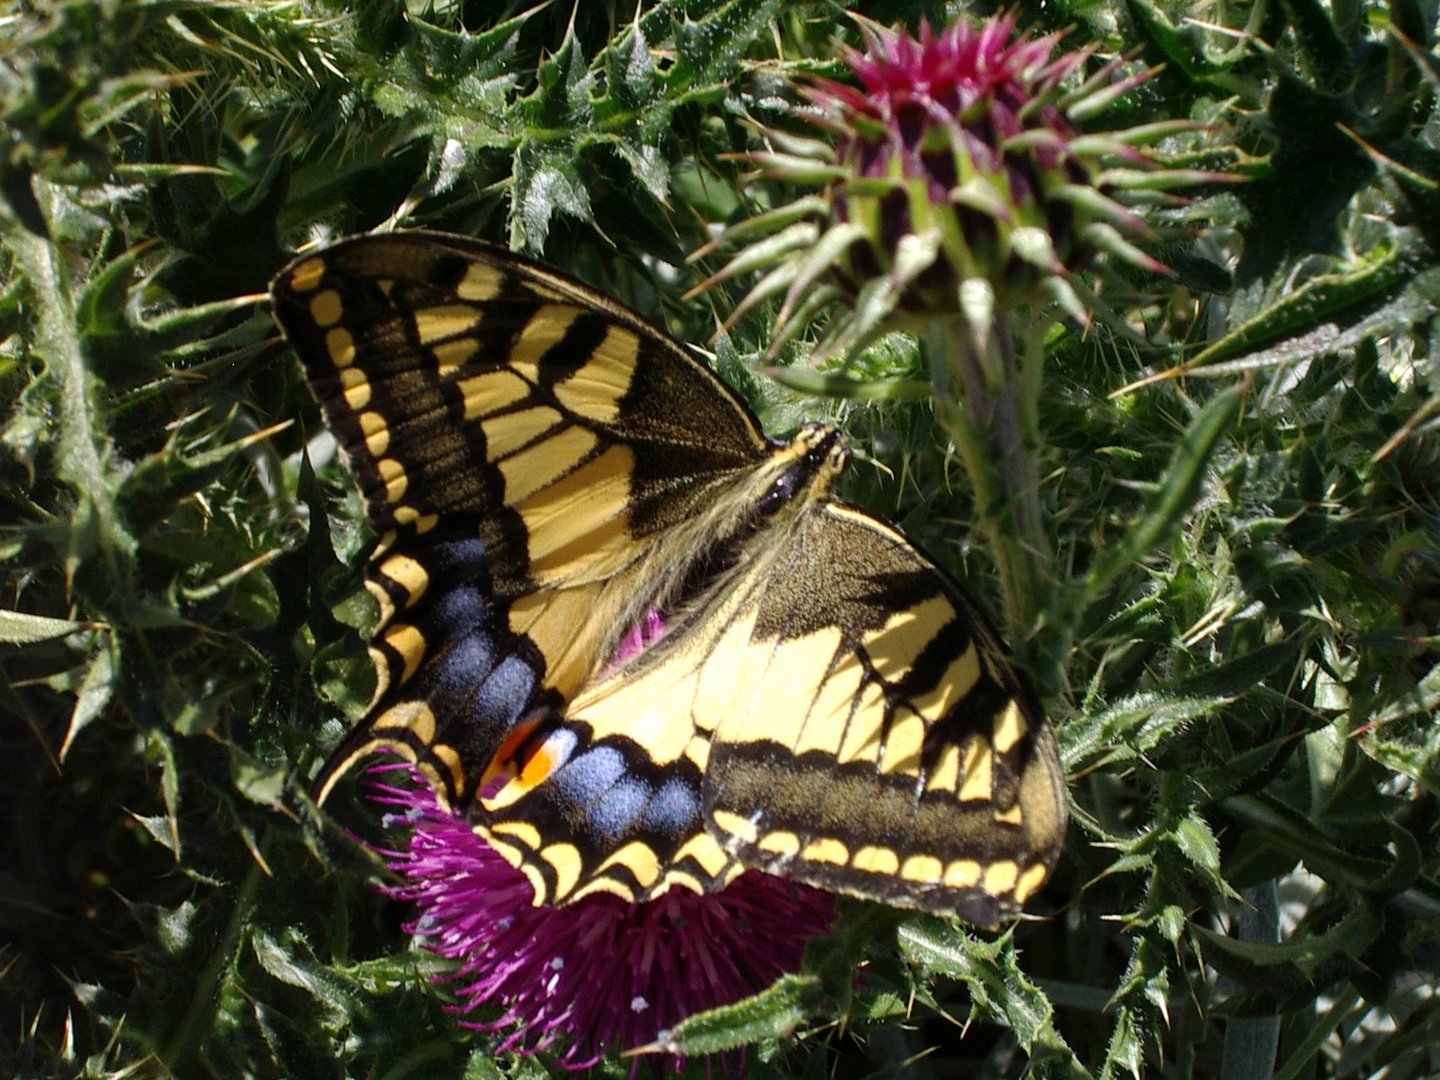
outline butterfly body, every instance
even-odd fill
[[[461,237],[417,233],[350,240],[290,265],[271,290],[277,317],[302,360],[383,539],[366,575],[382,614],[372,645],[381,681],[370,713],[335,751],[317,781],[319,795],[360,755],[389,748],[417,763],[439,794],[535,883],[537,903],[566,903],[600,890],[643,901],[674,887],[713,892],[748,867],[904,906],[953,913],[989,926],[1039,888],[1057,852],[1066,814],[1063,782],[1049,729],[984,616],[956,584],[885,523],[836,499],[833,489],[851,451],[832,426],[806,425],[788,442],[769,440],[745,405],[685,349],[615,302],[546,268]],[[625,644],[649,623],[656,627],[636,652]]]

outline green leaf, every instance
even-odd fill
[[[1107,761],[1129,760],[1162,746],[1168,739],[1183,733],[1194,721],[1207,718],[1223,707],[1229,698],[1222,696],[1182,696],[1166,691],[1144,693],[1113,703],[1097,713],[1079,718],[1066,733],[1064,750],[1067,768],[1089,761],[1092,755],[1103,752]]]
[[[79,734],[106,710],[116,687],[117,677],[118,644],[113,635],[103,635],[92,655],[80,684],[65,736],[57,756],[63,763]]]
[[[101,624],[38,615],[12,610],[0,610],[0,642],[23,645],[53,640],[83,631],[100,628]]]
[[[705,13],[697,20],[682,16],[673,26],[675,49],[674,61],[665,76],[669,96],[678,104],[713,102],[723,96],[726,82],[733,76],[741,58],[758,36],[765,34],[785,5],[780,0],[731,0],[711,5],[707,12],[704,5],[695,5]],[[675,16],[663,5],[659,5],[640,22],[648,40],[657,41],[663,32],[661,27]]]
[[[1220,850],[1219,845],[1208,823],[1197,814],[1192,813],[1185,816],[1175,827],[1174,834],[1176,844],[1182,854],[1203,876],[1212,890],[1221,896],[1238,897],[1225,880],[1220,871]]]
[[[812,976],[788,975],[780,978],[768,989],[732,1005],[710,1010],[688,1018],[669,1030],[661,1032],[655,1044],[639,1051],[694,1056],[718,1053],[789,1034],[820,1004],[820,981]]]
[[[1200,411],[1175,449],[1166,471],[1140,519],[1129,528],[1119,544],[1105,551],[1097,560],[1086,580],[1086,591],[1093,595],[1099,592],[1124,569],[1143,558],[1170,534],[1198,496],[1210,461],[1220,441],[1238,414],[1245,391],[1240,387],[1232,387],[1216,395]]]
[[[516,207],[511,236],[512,247],[537,252],[543,249],[554,217],[558,213],[564,213],[582,222],[593,222],[588,189],[577,171],[578,160],[575,146],[529,142],[518,151],[515,158],[514,190]]]
[[[1149,0],[1125,0],[1125,6],[1145,37],[1164,59],[1165,63],[1181,73],[1192,82],[1221,89],[1227,83],[1216,78],[1229,64],[1216,58],[1213,62],[1205,45],[1205,38],[1190,28],[1183,30],[1177,28],[1158,5]]]
[[[1294,965],[1304,972],[1313,970],[1338,953],[1358,957],[1381,931],[1382,924],[1376,913],[1363,907],[1357,907],[1344,914],[1337,924],[1321,933],[1298,935],[1277,943],[1241,940],[1198,925],[1192,931],[1209,947],[1258,966]]]
[[[1416,683],[1413,692],[1407,693],[1399,700],[1386,705],[1371,721],[1383,730],[1384,726],[1412,716],[1425,716],[1433,720],[1440,711],[1440,663],[1437,663]]]
[[[1033,1056],[1044,1056],[1060,1076],[1081,1077],[1089,1076],[1054,1027],[1052,1007],[1047,997],[1024,974],[1018,964],[1012,939],[1007,935],[994,941],[985,941],[971,935],[951,930],[938,920],[921,918],[904,922],[898,929],[898,941],[904,955],[928,975],[942,974],[961,980],[970,992],[974,1011],[1002,1018],[1009,1025],[1021,1047]]]
[[[1241,371],[1257,370],[1310,358],[1317,353],[1349,348],[1370,334],[1409,327],[1434,310],[1434,271],[1420,280],[1414,280],[1414,251],[1399,246],[1389,248],[1355,270],[1317,276],[1283,293],[1277,300],[1190,359],[1185,366],[1186,373],[1225,376]],[[1240,357],[1228,365],[1219,362],[1232,357]]]

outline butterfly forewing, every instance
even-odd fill
[[[578,540],[592,519],[602,525],[614,514],[632,514],[636,531],[644,535],[672,523],[698,487],[762,456],[767,444],[750,412],[705,368],[661,332],[597,292],[498,250],[463,238],[427,234],[368,237],[344,242],[291,264],[271,287],[275,314],[304,363],[310,383],[358,478],[371,522],[382,533],[397,524],[429,525],[436,515],[490,515],[522,506],[620,445],[627,451],[624,478],[634,485],[633,497],[617,506],[590,493],[591,512],[566,534]],[[594,470],[586,479],[605,479],[620,467]],[[546,529],[542,512],[530,523]]]
[[[420,233],[350,240],[294,262],[272,288],[276,316],[299,355],[382,538],[366,579],[382,610],[373,645],[381,684],[370,713],[333,754],[319,778],[321,793],[356,758],[381,747],[404,753],[536,887],[536,903],[564,903],[600,890],[641,901],[675,887],[714,892],[748,866],[876,900],[992,922],[1036,890],[1057,854],[1065,818],[1064,782],[1049,730],[984,618],[958,587],[887,525],[828,498],[829,477],[844,463],[824,431],[786,446],[769,442],[744,404],[681,346],[610,299],[553,271],[465,238]],[[656,610],[668,625],[659,642],[621,666],[611,656],[628,629]],[[483,785],[502,770],[510,781],[481,797]]]

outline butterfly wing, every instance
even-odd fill
[[[805,518],[755,594],[754,621],[732,695],[720,706],[705,773],[703,797],[708,826],[726,850],[746,865],[818,886],[905,907],[958,914],[975,924],[993,926],[1001,913],[1016,910],[1043,883],[1060,850],[1067,814],[1064,778],[1050,729],[986,618],[957,585],[888,525],[851,507],[832,502]]]
[[[751,412],[704,367],[671,339],[607,297],[509,253],[457,236],[411,233],[350,239],[290,264],[272,284],[272,310],[298,355],[365,500],[367,519],[383,538],[366,580],[381,606],[381,624],[373,642],[381,684],[369,715],[332,755],[316,784],[322,796],[350,762],[378,748],[393,748],[425,766],[441,795],[458,804],[470,800],[497,755],[539,716],[554,713],[602,664],[629,615],[624,578],[674,527],[694,518],[732,478],[768,453],[768,444]],[[456,689],[469,674],[486,692]],[[461,604],[455,587],[485,603]],[[453,708],[458,694],[476,707]]]
[[[698,673],[684,665],[651,669],[660,675],[640,686],[617,680],[610,685],[618,690],[601,706],[584,706],[584,716],[573,713],[547,736],[518,775],[495,794],[471,806],[471,823],[534,887],[537,904],[563,904],[603,891],[633,902],[649,901],[675,886],[702,894],[719,890],[745,868],[705,827],[702,784],[708,733],[696,729],[685,712],[671,708]],[[672,697],[655,693],[660,684],[671,688]]]
[[[565,734],[523,779],[477,810],[477,826],[529,876],[546,902],[565,902],[596,890],[644,900],[677,885],[712,892],[747,867],[898,906],[956,914],[986,927],[1020,906],[1044,881],[1060,849],[1067,813],[1063,774],[1050,730],[986,619],[954,582],[889,526],[853,508],[827,501],[802,515],[781,540],[680,622],[651,654],[573,701]]]

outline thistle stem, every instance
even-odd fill
[[[1038,423],[1040,336],[1026,334],[1026,356],[1018,357],[1009,318],[1001,314],[980,334],[963,317],[939,317],[927,320],[924,340],[937,386],[935,406],[938,420],[952,442],[972,485],[979,527],[989,543],[1000,574],[1005,621],[1012,641],[1022,641],[1032,632],[1038,617],[1042,582],[1048,575],[1048,550],[1034,461],[1039,446]]]

